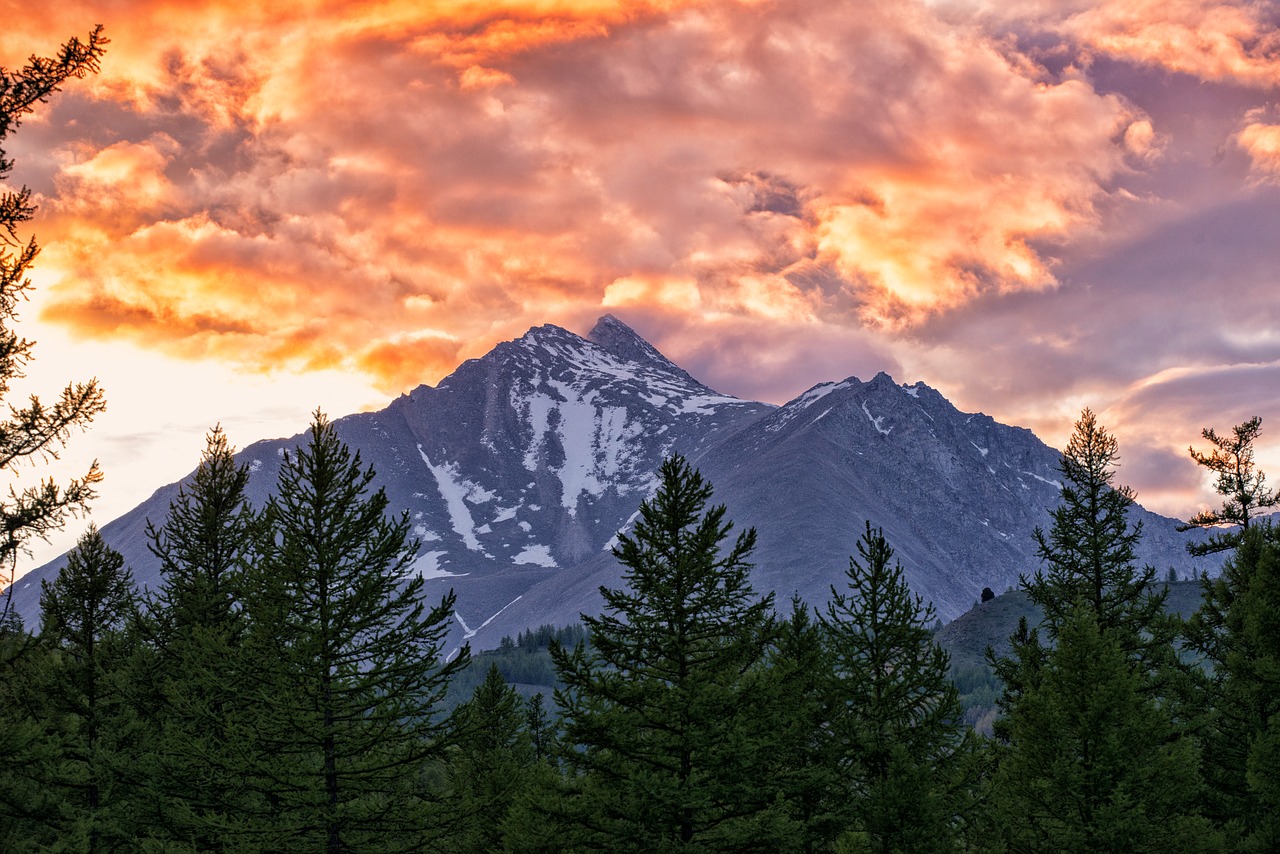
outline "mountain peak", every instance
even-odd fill
[[[646,362],[657,362],[674,367],[673,363],[630,327],[611,314],[605,314],[599,318],[586,338],[614,355],[627,361]]]

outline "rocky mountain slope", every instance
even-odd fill
[[[1024,429],[1002,425],[985,415],[962,413],[925,384],[899,385],[886,375],[820,384],[780,408],[723,395],[699,383],[614,317],[603,316],[585,339],[555,326],[541,326],[464,364],[434,387],[423,385],[379,411],[338,419],[337,431],[376,471],[394,509],[409,511],[420,547],[415,565],[433,599],[452,586],[459,593],[453,638],[483,648],[530,625],[570,623],[599,606],[599,584],[617,585],[622,574],[610,547],[655,487],[655,472],[665,455],[681,452],[703,471],[739,527],[755,526],[760,534],[753,579],[757,589],[820,603],[841,579],[865,519],[885,529],[914,587],[948,621],[969,609],[985,585],[1001,592],[1036,565],[1031,532],[1058,502],[1057,453]],[[145,585],[158,581],[156,563],[145,547],[145,519],[162,520],[178,485],[170,485],[102,530]],[[1176,533],[1174,521],[1137,509],[1146,532],[1143,559],[1186,575],[1201,568],[1183,550],[1188,535]],[[253,471],[249,492],[256,505],[264,501],[275,482],[283,453],[302,437],[254,443],[239,453]],[[39,579],[55,576],[61,559],[20,578],[13,592],[15,609],[30,623],[38,618]]]

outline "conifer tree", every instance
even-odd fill
[[[496,664],[491,664],[485,679],[476,689],[470,701],[462,706],[455,715],[456,747],[448,757],[451,794],[447,806],[452,831],[446,843],[448,850],[462,854],[484,854],[502,849],[503,824],[531,776],[535,760],[529,735],[524,726],[524,704],[502,676]]]
[[[1056,646],[1048,652],[1036,683],[1028,687],[1008,714],[1011,747],[1003,751],[994,789],[995,818],[1008,851],[1103,852],[1217,851],[1220,844],[1207,821],[1197,815],[1200,787],[1194,741],[1177,738],[1166,713],[1144,690],[1143,680],[1115,636],[1101,631],[1093,608],[1084,603],[1066,615],[1058,628]]]
[[[1234,427],[1230,436],[1220,436],[1211,428],[1205,428],[1201,435],[1213,445],[1208,454],[1188,448],[1193,460],[1216,475],[1215,490],[1225,498],[1222,509],[1199,512],[1178,529],[1186,531],[1195,528],[1217,528],[1226,525],[1239,527],[1237,531],[1214,531],[1206,542],[1187,544],[1190,554],[1202,555],[1230,550],[1239,545],[1242,533],[1261,512],[1280,504],[1280,498],[1265,485],[1265,474],[1257,469],[1254,460],[1254,444],[1261,431],[1261,418],[1256,416]]]
[[[23,630],[18,620],[0,624],[0,658],[4,663],[3,676],[0,680],[0,742],[4,747],[3,759],[0,763],[0,850],[11,852],[39,851],[64,830],[60,814],[62,793],[49,783],[65,777],[67,728],[51,709],[48,700],[49,674],[60,655]]]
[[[554,725],[549,718],[545,706],[544,695],[540,692],[534,694],[525,704],[525,727],[530,739],[530,745],[535,761],[545,763],[551,759],[553,742],[555,736]]]
[[[556,818],[554,843],[562,850],[662,851],[675,850],[778,850],[785,844],[771,811],[775,800],[759,746],[768,739],[769,722],[751,681],[764,659],[770,641],[772,597],[757,598],[748,580],[755,531],[743,532],[726,552],[720,549],[731,528],[722,505],[706,508],[713,489],[682,457],[675,456],[662,463],[656,497],[643,503],[633,533],[620,535],[614,554],[625,567],[623,589],[600,588],[606,608],[601,617],[584,616],[592,647],[550,648],[564,686],[555,692],[563,713],[562,759],[570,775],[571,792],[542,804]]]
[[[104,396],[95,381],[69,384],[51,406],[32,395],[25,406],[10,406],[7,417],[0,422],[0,470],[12,475],[24,462],[57,457],[73,429],[82,428],[105,409]],[[17,308],[31,286],[27,274],[40,249],[33,237],[24,244],[18,237],[18,228],[35,214],[30,191],[26,186],[0,194],[0,401],[8,395],[11,380],[24,376],[25,366],[32,360],[34,343],[19,336],[11,327],[17,317]],[[95,496],[94,486],[102,477],[96,461],[85,474],[60,486],[51,479],[20,489],[10,486],[7,496],[0,496],[0,588],[11,584],[17,560],[33,537],[42,537],[62,527],[68,514],[83,510]],[[44,102],[68,80],[96,73],[107,42],[99,25],[84,42],[72,37],[53,58],[32,56],[25,67],[15,72],[0,67],[0,145],[38,104]],[[0,186],[8,179],[14,164],[0,147]],[[0,613],[7,614],[11,604],[6,594]]]
[[[137,702],[150,715],[156,730],[149,771],[151,792],[148,801],[159,811],[153,820],[168,838],[186,840],[201,851],[229,850],[238,837],[235,827],[252,810],[242,780],[239,753],[247,737],[236,727],[247,725],[241,684],[246,680],[243,642],[247,627],[243,606],[245,562],[249,559],[255,532],[253,514],[245,496],[249,473],[246,465],[237,465],[224,433],[217,427],[208,436],[206,449],[190,484],[180,487],[160,528],[148,520],[147,531],[151,551],[159,559],[162,583],[148,602],[144,631],[150,642],[145,661],[136,669],[148,679],[136,678]]]
[[[43,580],[40,603],[43,617],[42,639],[57,651],[45,673],[46,710],[65,730],[60,774],[46,783],[57,792],[59,817],[58,840],[70,850],[94,852],[118,849],[135,835],[126,813],[128,801],[125,761],[130,741],[139,730],[129,708],[125,673],[133,639],[127,631],[135,619],[135,591],[131,573],[124,566],[123,556],[107,545],[92,525],[68,554],[66,564],[52,583]]]
[[[1052,642],[1068,616],[1080,603],[1092,610],[1099,631],[1114,637],[1152,681],[1152,691],[1164,683],[1176,667],[1172,644],[1177,628],[1164,609],[1168,589],[1155,583],[1155,567],[1136,567],[1136,548],[1141,536],[1141,523],[1130,526],[1127,513],[1135,502],[1133,490],[1126,486],[1112,486],[1118,457],[1118,440],[1097,423],[1095,414],[1085,408],[1059,464],[1063,477],[1062,504],[1052,512],[1053,523],[1048,534],[1038,528],[1033,532],[1045,568],[1020,581],[1032,601],[1044,610],[1043,628]],[[1022,678],[1034,674],[1034,666],[1021,667]],[[1037,655],[1024,645],[1022,651],[1030,661]],[[1004,667],[1004,676],[1014,672]]]
[[[52,478],[22,488],[15,479],[23,464],[56,457],[74,429],[85,428],[105,407],[103,394],[94,381],[68,384],[51,406],[32,395],[24,406],[7,400],[13,380],[21,378],[34,355],[34,343],[16,334],[17,308],[32,285],[27,275],[40,249],[33,237],[23,243],[17,230],[35,215],[29,188],[4,188],[14,166],[2,145],[28,115],[69,80],[96,73],[107,42],[98,26],[85,41],[72,37],[54,57],[33,57],[19,70],[0,68],[0,188],[0,308],[0,399],[9,405],[7,418],[0,419],[0,471],[5,472],[7,494],[0,496],[0,665],[0,849],[16,851],[33,843],[28,818],[37,824],[51,818],[50,791],[39,784],[61,751],[50,732],[50,723],[28,688],[52,657],[35,645],[33,635],[24,629],[12,609],[10,591],[19,559],[33,538],[44,537],[63,527],[68,515],[83,511],[93,498],[101,473],[95,462],[84,475],[59,486]]]
[[[1092,609],[1101,632],[1124,631],[1122,646],[1132,651],[1138,643],[1137,636],[1152,626],[1163,612],[1163,597],[1154,591],[1155,569],[1136,567],[1136,547],[1141,537],[1141,522],[1130,527],[1127,513],[1135,503],[1134,491],[1126,486],[1113,486],[1114,468],[1118,461],[1118,441],[1098,423],[1095,416],[1087,407],[1082,413],[1060,462],[1062,504],[1052,512],[1053,524],[1048,535],[1038,528],[1033,532],[1044,568],[1021,582],[1034,603],[1045,609],[1045,624],[1052,636],[1080,601]]]
[[[255,763],[249,779],[274,808],[269,825],[279,847],[337,852],[374,846],[384,852],[421,850],[430,838],[429,801],[419,782],[426,762],[443,756],[447,726],[438,712],[449,678],[469,661],[466,651],[445,664],[439,656],[454,604],[452,591],[428,612],[422,602],[422,577],[408,575],[418,544],[408,541],[408,514],[388,518],[385,492],[368,493],[375,474],[338,437],[333,425],[318,412],[304,446],[286,453],[275,494],[267,504],[255,549],[252,592],[245,602],[252,627],[246,640],[247,680],[260,713],[253,727]]]
[[[1280,726],[1280,530],[1268,524],[1254,525],[1240,534],[1236,551],[1227,561],[1219,578],[1203,580],[1203,604],[1183,626],[1187,645],[1206,663],[1199,685],[1199,733],[1204,742],[1203,767],[1208,789],[1207,812],[1221,824],[1243,851],[1280,851],[1280,822],[1275,819],[1280,802],[1280,775],[1275,764]]]
[[[828,734],[834,708],[843,704],[843,699],[832,694],[828,674],[831,666],[821,624],[812,619],[809,607],[797,596],[792,597],[790,618],[779,622],[762,687],[771,693],[764,700],[773,711],[772,743],[764,748],[775,761],[769,772],[789,813],[794,850],[801,852],[826,851],[845,828],[847,800],[839,785],[841,778],[836,748]]]
[[[832,597],[819,619],[825,635],[832,680],[829,689],[834,707],[830,728],[851,834],[873,852],[958,850],[954,819],[960,800],[962,759],[967,743],[956,690],[949,677],[949,656],[933,640],[934,610],[910,592],[902,570],[882,532],[868,523],[857,546],[860,559],[851,556],[846,593],[832,587]]]

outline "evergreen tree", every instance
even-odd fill
[[[997,656],[993,648],[988,646],[985,652],[987,662],[1002,685],[1002,690],[996,704],[1002,715],[993,723],[993,734],[997,740],[1005,744],[1009,742],[1008,717],[1028,688],[1036,684],[1049,652],[1039,639],[1038,629],[1030,627],[1026,617],[1020,616],[1016,631],[1010,637],[1010,655],[1006,657]]]
[[[592,647],[550,648],[565,687],[556,690],[564,734],[561,758],[571,775],[572,790],[565,798],[548,797],[541,806],[557,818],[554,843],[561,850],[594,849],[655,852],[673,850],[780,850],[787,841],[779,832],[761,744],[768,742],[770,723],[752,682],[770,643],[772,596],[757,600],[748,580],[755,531],[742,532],[726,553],[720,549],[731,528],[722,505],[707,509],[712,487],[677,455],[663,462],[656,497],[643,503],[633,533],[620,535],[614,554],[626,568],[624,589],[601,588],[606,611],[599,617],[584,616]]]
[[[995,818],[1008,851],[1100,852],[1217,851],[1220,844],[1207,821],[1196,815],[1200,787],[1195,746],[1190,739],[1177,739],[1167,715],[1144,690],[1143,680],[1114,635],[1101,632],[1094,609],[1085,603],[1065,616],[1035,684],[1028,687],[1010,711],[1008,723],[1011,745],[1003,753],[994,789]]]
[[[535,760],[529,735],[525,728],[523,702],[501,676],[496,664],[492,664],[469,702],[463,705],[455,715],[456,747],[449,757],[451,792],[447,810],[453,827],[445,846],[458,854],[484,854],[502,849],[503,824],[530,777]]]
[[[1069,615],[1080,603],[1092,610],[1099,631],[1114,637],[1151,680],[1151,690],[1160,692],[1177,665],[1172,645],[1177,626],[1164,607],[1168,589],[1156,583],[1154,566],[1136,567],[1136,548],[1141,536],[1141,523],[1130,526],[1126,515],[1135,502],[1133,490],[1126,486],[1113,486],[1114,466],[1118,461],[1118,441],[1097,423],[1094,413],[1085,408],[1059,464],[1063,477],[1062,504],[1052,512],[1053,523],[1047,536],[1039,527],[1033,532],[1044,567],[1029,578],[1023,575],[1020,582],[1032,601],[1044,610],[1043,628],[1052,642]],[[1030,657],[1019,668],[1023,679],[1033,674],[1036,654],[1023,644],[1022,653]],[[1012,676],[1014,671],[1006,666],[1001,675]]]
[[[13,472],[25,461],[56,457],[74,429],[84,427],[105,408],[103,394],[95,382],[69,384],[52,405],[45,405],[33,394],[25,407],[10,405],[7,418],[0,422],[0,471]],[[33,356],[34,342],[20,337],[11,327],[17,317],[17,308],[32,284],[26,276],[40,249],[33,237],[23,244],[16,233],[19,226],[31,219],[36,209],[26,186],[0,195],[0,401],[9,393],[11,380],[22,377]],[[102,477],[95,461],[86,474],[59,487],[51,478],[20,490],[10,488],[7,496],[0,496],[0,587],[12,582],[17,560],[32,537],[42,537],[62,527],[68,514],[84,509],[95,495],[94,486]],[[22,118],[57,91],[65,81],[97,72],[107,42],[98,26],[84,42],[72,37],[53,58],[33,57],[16,73],[0,67],[0,145],[20,125]],[[9,176],[14,165],[0,146],[0,186]],[[2,612],[8,613],[11,602],[6,594]]]
[[[129,711],[125,664],[130,656],[132,639],[127,631],[135,617],[135,592],[131,574],[124,566],[123,557],[107,545],[96,528],[91,527],[67,556],[67,563],[52,583],[42,582],[43,639],[57,650],[45,673],[46,711],[65,728],[62,773],[47,784],[58,793],[59,813],[58,844],[62,849],[93,852],[119,849],[135,835],[124,812],[128,801],[125,762],[130,739],[136,736],[137,725]]]
[[[819,618],[826,640],[832,683],[829,688],[835,707],[830,726],[852,838],[864,840],[866,849],[875,852],[921,852],[958,850],[954,818],[959,804],[960,774],[967,745],[957,693],[949,678],[949,656],[933,640],[934,609],[910,592],[901,568],[882,532],[869,524],[857,545],[860,558],[850,558],[846,593],[832,587],[832,598]]]
[[[543,694],[539,692],[534,694],[525,704],[525,728],[530,740],[530,746],[535,761],[545,763],[551,759],[555,729],[546,711]]]
[[[1141,522],[1130,527],[1127,516],[1136,499],[1131,487],[1113,486],[1114,466],[1118,461],[1118,441],[1097,423],[1095,414],[1085,408],[1059,464],[1063,479],[1061,505],[1052,512],[1053,524],[1048,535],[1038,528],[1034,532],[1040,558],[1047,567],[1021,582],[1034,603],[1045,609],[1044,622],[1052,638],[1078,603],[1085,603],[1094,613],[1100,632],[1123,631],[1122,646],[1131,652],[1140,644],[1139,636],[1158,622],[1163,612],[1163,596],[1156,591],[1154,567],[1136,568],[1136,547],[1141,537]]]
[[[245,605],[252,625],[246,642],[246,679],[260,713],[254,726],[252,783],[274,809],[269,829],[279,834],[269,847],[337,852],[374,846],[381,851],[420,851],[430,833],[427,796],[419,782],[426,763],[443,755],[446,729],[437,712],[449,678],[469,661],[466,651],[446,664],[439,657],[454,601],[452,592],[428,612],[422,603],[422,577],[408,575],[418,544],[408,541],[408,516],[386,517],[387,499],[382,489],[368,495],[373,475],[338,437],[332,424],[317,412],[305,446],[285,455],[275,496],[268,502],[255,551],[254,588]]]
[[[1265,474],[1255,467],[1253,446],[1261,430],[1261,418],[1257,416],[1233,428],[1231,436],[1220,436],[1211,428],[1205,428],[1201,435],[1213,445],[1208,454],[1189,448],[1192,459],[1216,475],[1216,491],[1225,498],[1222,509],[1199,512],[1178,529],[1215,528],[1225,525],[1238,526],[1239,531],[1215,531],[1204,543],[1189,543],[1187,549],[1191,554],[1202,555],[1230,550],[1239,545],[1242,532],[1248,529],[1251,521],[1261,512],[1280,504],[1280,498],[1265,486]]]
[[[1206,663],[1199,685],[1199,731],[1204,742],[1203,767],[1208,788],[1207,810],[1246,851],[1280,851],[1280,825],[1275,818],[1280,800],[1280,780],[1274,762],[1280,730],[1280,531],[1269,524],[1255,525],[1241,532],[1236,550],[1217,579],[1203,578],[1204,599],[1200,608],[1184,625],[1187,646]]]
[[[13,851],[32,843],[27,822],[50,818],[49,790],[37,784],[60,754],[47,718],[27,689],[49,659],[15,617],[9,593],[19,559],[33,538],[46,536],[62,527],[68,515],[86,508],[102,475],[95,462],[84,475],[61,486],[51,479],[19,489],[13,479],[21,464],[56,457],[74,429],[86,427],[105,406],[101,390],[93,382],[69,384],[51,406],[32,395],[25,406],[10,403],[7,417],[0,420],[0,470],[11,480],[7,495],[0,496],[0,692],[0,847]],[[17,307],[32,286],[27,274],[40,249],[33,237],[23,244],[17,231],[36,211],[26,187],[0,192],[0,401],[6,400],[13,380],[21,378],[33,355],[34,342],[19,336],[12,327],[18,318]],[[5,185],[14,165],[2,145],[37,105],[44,102],[67,81],[96,72],[107,42],[98,26],[84,42],[72,37],[53,58],[33,57],[19,70],[0,68],[0,187]]]
[[[828,735],[834,707],[843,704],[843,698],[832,696],[828,674],[831,667],[821,624],[813,621],[809,607],[795,595],[789,618],[778,623],[774,647],[769,657],[763,689],[772,692],[764,698],[768,707],[774,709],[772,741],[765,749],[775,762],[769,772],[788,811],[793,828],[793,849],[800,852],[826,851],[846,826],[846,799],[842,795],[834,745]]]
[[[169,839],[183,840],[200,851],[229,850],[239,837],[235,826],[262,805],[252,806],[242,781],[239,754],[248,737],[237,728],[247,725],[240,685],[246,680],[243,641],[248,626],[242,606],[245,563],[251,553],[255,521],[245,495],[249,475],[247,466],[236,464],[224,433],[216,427],[208,437],[206,450],[190,484],[180,487],[162,526],[146,525],[151,552],[159,559],[162,582],[149,603],[144,630],[151,644],[139,669],[148,678],[135,680],[142,690],[136,701],[150,716],[157,731],[149,769],[151,793],[147,800],[159,811],[153,820]]]
[[[12,620],[0,625],[0,655],[5,665],[0,683],[0,743],[4,749],[0,770],[0,850],[11,852],[37,851],[48,847],[64,829],[61,813],[61,791],[50,783],[68,777],[66,750],[68,729],[63,720],[51,710],[48,700],[49,674],[60,655],[46,645],[40,644],[22,628],[19,621]]]

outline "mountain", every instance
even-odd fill
[[[409,512],[420,547],[413,570],[424,577],[432,599],[452,587],[459,594],[453,636],[484,648],[528,626],[574,623],[580,612],[599,608],[599,585],[617,586],[622,574],[610,548],[654,488],[661,459],[678,451],[703,470],[738,527],[756,526],[760,535],[753,580],[756,588],[820,604],[840,581],[865,520],[884,528],[914,587],[947,621],[966,611],[986,585],[1000,592],[1036,566],[1031,530],[1049,523],[1048,511],[1058,503],[1057,453],[1024,429],[1002,425],[985,415],[962,413],[925,384],[899,385],[886,375],[818,385],[781,407],[737,399],[705,387],[615,317],[603,316],[585,339],[556,326],[540,326],[463,365],[436,386],[422,385],[380,411],[337,419],[336,430],[376,471],[393,509]],[[140,583],[156,584],[159,567],[146,548],[145,520],[161,521],[179,485],[172,483],[101,531],[124,554]],[[1187,556],[1174,521],[1134,508],[1146,531],[1142,558],[1185,575],[1202,567]],[[283,453],[303,439],[299,436],[255,443],[238,454],[251,467],[250,498],[260,506],[276,481]],[[38,616],[39,580],[53,577],[64,561],[58,559],[19,579],[13,590],[15,609],[31,624]]]

